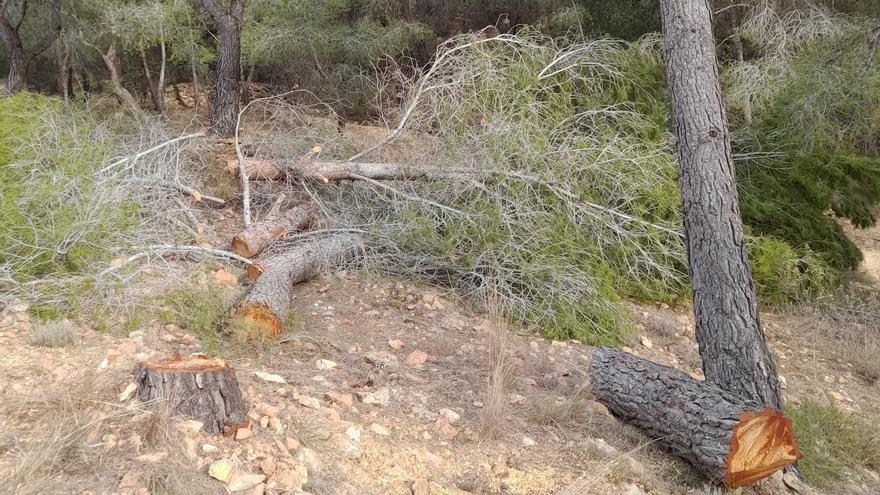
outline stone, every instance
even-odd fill
[[[273,430],[276,435],[282,435],[284,431],[283,424],[278,418],[274,417],[269,417],[269,425]]]
[[[361,438],[361,430],[359,426],[351,425],[346,430],[346,434],[352,441],[359,442]]]
[[[592,411],[597,414],[608,416],[610,415],[609,409],[605,405],[600,402],[594,400],[590,400],[589,405]]]
[[[221,459],[214,462],[210,465],[208,472],[209,476],[220,481],[225,482],[230,479],[232,472],[232,465],[230,461],[226,459]]]
[[[302,395],[298,395],[296,398],[298,403],[305,407],[312,409],[318,410],[321,408],[320,401],[313,397]]]
[[[448,420],[450,424],[456,424],[460,419],[460,415],[454,411],[450,409],[446,408],[441,408],[439,411],[440,416],[444,417]]]
[[[434,431],[443,439],[449,441],[453,440],[458,434],[458,430],[450,424],[449,420],[445,417],[440,417],[435,423],[434,427]]]
[[[294,438],[290,437],[286,437],[284,441],[284,445],[287,450],[292,453],[296,452],[300,447],[300,442]]]
[[[119,344],[117,349],[120,353],[124,355],[131,355],[137,353],[137,346],[136,342],[132,341],[126,341]]]
[[[328,370],[336,368],[339,364],[334,361],[325,359],[318,359],[316,362],[316,368],[323,370]]]
[[[410,489],[412,495],[430,495],[430,486],[429,482],[423,479],[418,479],[413,482]]]
[[[300,490],[304,484],[308,481],[308,476],[306,468],[298,465],[293,468],[278,473],[274,478],[275,482],[285,488],[293,490]]]
[[[235,435],[235,440],[244,440],[253,437],[253,431],[249,428],[237,428]]]
[[[119,394],[118,399],[119,402],[125,402],[129,400],[134,394],[137,389],[137,385],[134,383],[129,383],[123,391]]]
[[[387,387],[382,387],[374,391],[367,393],[362,396],[361,400],[367,404],[383,406],[387,406],[390,400],[390,389]]]
[[[196,420],[190,419],[183,422],[183,426],[185,430],[191,433],[197,433],[203,428],[204,424],[203,422]]]
[[[535,440],[527,436],[523,436],[522,441],[522,446],[527,448],[530,447],[534,447],[536,444]]]
[[[286,380],[282,377],[278,375],[270,373],[259,371],[255,371],[254,374],[262,380],[274,383],[287,384]]]
[[[524,403],[526,399],[523,395],[517,394],[511,394],[509,398],[509,403],[512,404],[519,404]]]
[[[388,346],[393,349],[398,350],[404,347],[404,343],[400,340],[396,339],[393,339],[388,341]]]
[[[214,279],[217,284],[222,285],[229,287],[233,286],[237,284],[237,280],[235,276],[231,273],[223,269],[219,269],[213,273]]]
[[[210,454],[218,452],[219,450],[217,447],[212,444],[208,443],[204,443],[201,448],[202,452],[206,454]]]
[[[614,447],[610,445],[602,438],[588,438],[585,442],[588,448],[601,455],[608,458],[615,457],[619,454],[619,451]]]
[[[227,490],[232,493],[251,489],[264,481],[265,477],[264,475],[242,472],[237,472],[231,476],[226,486]]]
[[[264,495],[265,493],[265,485],[264,483],[260,483],[249,491],[248,490],[248,495]]]
[[[276,469],[276,464],[274,458],[268,457],[259,462],[259,466],[261,470],[265,475],[270,476],[275,473]]]
[[[420,350],[416,350],[411,353],[407,357],[404,364],[408,366],[415,367],[423,365],[426,361],[428,357],[427,353]]]
[[[137,462],[147,463],[151,463],[155,464],[160,462],[168,457],[168,453],[163,451],[153,453],[141,455],[137,457]]]
[[[264,429],[266,429],[269,425],[269,417],[265,416],[264,416],[260,418],[260,427]]]
[[[390,436],[391,432],[385,427],[376,423],[372,423],[370,427],[370,430],[374,433],[378,435],[385,436]]]
[[[347,393],[333,392],[327,392],[324,397],[331,402],[340,406],[346,409],[350,409],[353,404],[353,396]]]
[[[648,349],[652,349],[653,348],[653,344],[651,340],[646,336],[642,335],[641,337],[640,335],[640,341],[641,345]]]
[[[276,417],[280,411],[280,408],[266,403],[261,403],[259,406],[259,411],[261,414],[271,418]]]
[[[623,495],[644,495],[643,490],[637,485],[631,483],[627,483],[623,488],[620,493]]]

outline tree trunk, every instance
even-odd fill
[[[51,46],[61,33],[61,5],[60,0],[51,0],[48,5],[49,17],[43,36],[31,47],[26,49],[23,45],[20,30],[21,26],[24,20],[23,15],[14,25],[6,16],[5,1],[0,1],[0,17],[0,38],[4,42],[6,56],[9,67],[9,71],[7,83],[7,90],[10,94],[27,89],[27,76],[28,68],[33,59]]]
[[[137,101],[127,89],[122,85],[119,73],[118,64],[114,42],[110,42],[106,53],[101,55],[109,72],[112,91],[122,105],[129,111],[136,113],[140,111],[140,107]]]
[[[288,210],[280,215],[272,215],[264,220],[253,224],[248,228],[234,236],[231,243],[231,252],[247,258],[253,258],[265,249],[273,240],[282,237],[291,232],[306,230],[315,219],[315,212],[311,205],[304,205]]]
[[[164,33],[161,33],[160,46],[160,66],[157,87],[157,111],[160,116],[164,117],[166,112],[164,91],[166,82],[166,68],[167,60],[166,45],[164,37]]]
[[[220,359],[198,356],[181,357],[177,355],[171,358],[159,361],[140,363],[134,371],[140,401],[153,404],[153,407],[169,407],[173,412],[202,422],[204,431],[214,434],[223,433],[240,425],[246,418],[247,407],[237,382],[234,369]]]
[[[241,63],[241,33],[243,17],[243,0],[230,0],[228,8],[222,5],[220,0],[201,0],[204,7],[211,17],[217,28],[219,41],[212,115],[212,126],[217,133],[224,137],[229,137],[234,134],[240,103]]]
[[[194,101],[193,107],[195,116],[198,117],[201,105],[200,104],[200,87],[196,62],[193,60],[191,64],[192,80],[192,89]]]
[[[71,81],[71,73],[69,63],[69,51],[66,43],[61,39],[56,42],[58,44],[56,52],[57,78],[56,84],[58,93],[63,100],[67,101],[71,99],[72,88]]]
[[[375,180],[413,180],[420,179],[449,180],[473,178],[474,173],[466,170],[454,170],[429,167],[422,167],[389,163],[332,161],[310,161],[310,155],[306,155],[297,162],[286,163],[276,160],[267,160],[245,159],[244,164],[249,179],[280,180],[289,176],[326,182],[338,180],[365,178]],[[227,160],[227,172],[234,176],[239,176],[238,159]]]
[[[235,310],[235,315],[258,329],[260,333],[270,336],[280,336],[282,324],[288,315],[292,286],[296,283],[306,280],[320,273],[323,269],[337,265],[349,257],[355,255],[364,248],[360,237],[349,235],[334,235],[310,241],[298,245],[288,252],[269,259],[260,265],[262,273],[255,281],[248,293]]]
[[[777,409],[781,406],[775,366],[765,341],[757,309],[756,296],[744,239],[726,116],[721,91],[708,0],[662,0],[661,5],[668,81],[673,107],[673,120],[678,138],[678,151],[683,215],[698,342],[706,379],[727,391]]]
[[[143,47],[140,47],[139,53],[142,65],[142,69],[148,88],[150,96],[154,103],[154,107],[158,113],[160,109],[159,97],[156,92],[146,53]]]
[[[792,423],[777,410],[727,392],[712,384],[695,380],[683,372],[642,359],[615,349],[604,347],[594,353],[591,366],[591,387],[598,401],[604,404],[617,417],[642,429],[662,446],[688,461],[714,481],[722,482],[731,487],[740,487],[756,482],[795,462],[798,456],[798,448],[792,433]]]

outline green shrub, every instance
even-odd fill
[[[49,275],[62,275],[82,272],[90,263],[107,258],[120,234],[132,228],[136,221],[137,207],[123,198],[114,197],[112,180],[101,180],[97,173],[107,153],[108,143],[101,137],[96,125],[73,105],[65,105],[61,101],[29,93],[20,93],[10,98],[0,99],[0,267],[6,268],[15,280],[21,282]]]
[[[763,236],[749,239],[749,251],[753,277],[757,292],[762,301],[773,304],[779,304],[811,299],[826,294],[839,283],[838,274],[819,256],[806,248],[802,255],[788,244],[772,237]]]
[[[167,309],[162,312],[170,312],[173,316],[174,321],[180,326],[196,333],[200,340],[203,351],[211,355],[217,355],[226,327],[230,320],[232,306],[232,302],[227,290],[216,286],[211,286],[204,288],[189,287],[175,289],[165,297]]]
[[[834,405],[824,405],[812,400],[807,400],[798,405],[786,406],[785,413],[793,422],[795,437],[799,444],[802,457],[799,463],[802,473],[812,482],[820,486],[830,486],[833,482],[844,478],[848,471],[859,468],[880,469],[880,435],[872,424],[855,414],[842,411]]]

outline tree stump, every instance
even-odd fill
[[[315,212],[311,205],[304,205],[290,209],[279,215],[274,215],[262,221],[256,223],[234,236],[231,242],[231,252],[246,258],[253,258],[267,247],[270,242],[291,232],[306,230],[315,219]]]
[[[235,376],[235,370],[220,359],[196,355],[183,358],[176,354],[173,357],[159,361],[151,361],[138,364],[134,371],[138,390],[138,397],[142,402],[165,403],[173,412],[202,422],[204,431],[214,434],[224,433],[229,429],[234,429],[245,420],[246,405]]]
[[[790,421],[780,411],[765,407],[758,402],[731,394],[712,384],[696,380],[681,371],[645,360],[615,349],[603,347],[594,352],[591,367],[591,386],[597,400],[605,405],[617,417],[642,429],[660,445],[689,462],[713,480],[735,488],[759,481],[795,462],[799,456]]]

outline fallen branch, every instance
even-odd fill
[[[246,258],[253,258],[261,252],[274,240],[292,232],[305,230],[312,224],[316,217],[314,209],[311,205],[307,204],[286,211],[280,215],[276,214],[252,225],[243,231],[233,236],[231,243],[231,252]]]
[[[198,132],[196,133],[186,134],[164,142],[134,155],[123,158],[108,165],[101,170],[102,174],[120,165],[130,161],[134,161],[144,156],[181,141],[206,136],[205,132]]]
[[[363,249],[363,243],[359,236],[340,234],[313,240],[297,245],[290,251],[274,257],[258,265],[264,271],[256,280],[247,294],[235,310],[235,314],[238,319],[254,326],[259,332],[269,336],[280,336],[282,323],[288,315],[292,286],[297,283],[308,279],[320,273],[323,269],[337,265],[349,257],[355,255]]]
[[[594,353],[591,366],[591,386],[597,400],[605,405],[615,416],[640,428],[664,447],[688,461],[714,481],[736,488],[754,483],[794,463],[799,455],[790,422],[781,412],[723,391],[715,385],[699,381],[680,371],[648,361],[615,349],[604,347]]]
[[[288,176],[325,182],[365,177],[375,180],[412,180],[425,179],[448,180],[466,180],[478,175],[472,171],[461,169],[444,169],[432,167],[422,167],[389,163],[330,161],[308,161],[308,154],[304,159],[288,164],[278,160],[265,160],[243,159],[244,170],[249,179],[279,180]],[[242,173],[238,160],[228,160],[227,171],[235,177]]]

